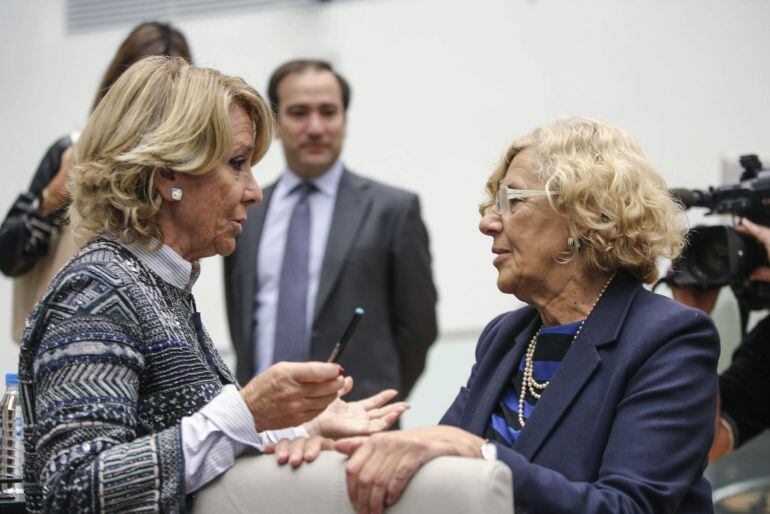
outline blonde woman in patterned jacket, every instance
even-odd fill
[[[282,438],[309,437],[310,460],[329,442],[322,438],[381,430],[393,423],[407,406],[399,403],[382,408],[396,393],[388,390],[360,402],[346,403],[338,398],[353,386],[336,363],[278,363],[239,389],[202,325],[191,292],[202,257],[231,254],[249,206],[262,198],[250,169],[265,153],[273,136],[270,109],[256,91],[241,80],[191,65],[179,58],[148,57],[135,64],[118,79],[95,110],[77,145],[70,212],[75,233],[89,241],[57,275],[30,317],[23,335],[19,368],[25,419],[25,488],[29,512],[112,512],[134,510],[181,512],[190,504],[190,494],[229,468],[237,456],[250,447],[261,451]]]

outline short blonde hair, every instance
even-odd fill
[[[229,111],[231,104],[243,108],[254,124],[252,166],[264,156],[272,140],[273,123],[270,109],[260,95],[241,79],[228,76],[215,70],[191,66],[183,58],[156,57],[144,58],[134,64],[117,80],[92,114],[76,146],[76,163],[69,185],[72,196],[70,211],[74,231],[79,238],[88,239],[100,234],[113,234],[124,240],[145,243],[152,239],[163,241],[163,236],[156,221],[162,199],[153,186],[154,171],[159,168],[201,176],[209,171],[231,151],[233,136],[230,124]]]
[[[549,204],[564,220],[569,234],[580,242],[579,249],[568,250],[554,257],[561,262],[566,262],[577,256],[594,270],[609,271],[625,269],[646,283],[651,283],[658,279],[658,258],[676,259],[684,247],[687,224],[683,209],[669,194],[664,179],[653,168],[637,143],[626,133],[612,126],[591,119],[574,117],[561,120],[548,127],[541,128],[513,142],[488,180],[486,188],[490,196],[480,207],[482,215],[493,203],[500,184],[515,156],[525,149],[533,152],[536,173],[547,191]]]

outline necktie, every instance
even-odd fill
[[[295,187],[291,194],[298,194],[299,198],[293,210],[288,228],[285,250],[280,275],[273,362],[286,361],[306,361],[309,357],[309,340],[307,332],[307,300],[309,276],[309,265],[311,215],[308,195],[317,189],[313,183],[304,182]]]

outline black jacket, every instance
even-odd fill
[[[53,179],[60,167],[63,153],[73,143],[69,135],[57,140],[46,152],[33,178],[28,191],[20,195],[11,207],[0,228],[0,271],[7,276],[19,276],[29,270],[35,262],[47,253],[49,240],[52,233],[65,220],[66,206],[48,215],[41,214],[37,208],[42,191]]]
[[[729,369],[720,376],[720,391],[723,414],[733,426],[736,447],[743,444],[766,429],[770,428],[770,315],[762,320],[749,332],[735,352]]]

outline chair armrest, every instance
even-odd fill
[[[230,470],[210,483],[198,492],[193,507],[193,514],[254,511],[257,505],[259,512],[280,514],[310,512],[317,514],[355,514],[348,499],[345,475],[346,456],[333,452],[323,452],[315,462],[295,468],[277,465],[274,455],[250,455],[239,458]],[[511,471],[504,463],[457,457],[439,457],[426,464],[412,479],[398,503],[388,510],[388,514],[402,514],[420,512],[439,512],[449,514],[513,513],[513,500]]]

